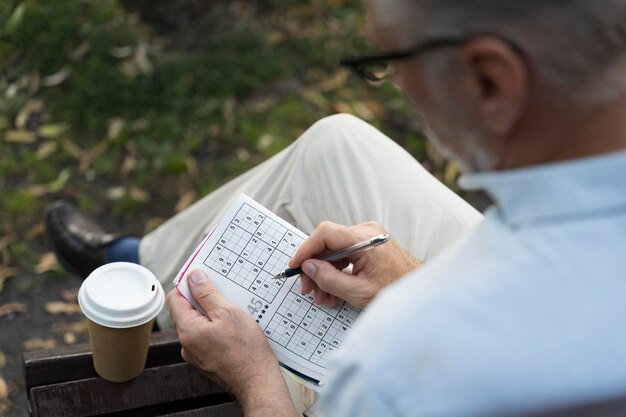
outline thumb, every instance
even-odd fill
[[[350,299],[359,285],[363,286],[363,280],[351,274],[348,274],[343,272],[330,263],[317,260],[307,260],[302,266],[303,272],[313,280],[321,290],[343,299]]]
[[[188,283],[193,297],[200,306],[206,313],[209,318],[211,318],[211,311],[215,311],[217,307],[227,304],[228,302],[220,293],[214,284],[203,270],[199,269],[194,269],[188,276]]]

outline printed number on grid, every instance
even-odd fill
[[[293,281],[289,292],[270,322],[264,330],[267,337],[277,343],[303,358],[323,367],[327,365],[326,355],[338,348],[346,334],[360,313],[360,310],[344,302],[333,308],[326,305],[321,306],[313,304],[313,296],[309,294],[305,296],[301,295],[300,279]]]
[[[253,311],[260,311],[273,302],[284,282],[283,280],[273,280],[272,277],[285,268],[288,262],[302,242],[302,238],[267,216],[244,202],[205,261],[205,265],[248,291],[253,295],[248,308],[249,312],[254,315]]]

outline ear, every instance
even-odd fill
[[[470,40],[463,46],[461,51],[462,67],[466,73],[465,81],[469,84],[469,91],[476,106],[476,113],[482,120],[482,124],[493,137],[498,138],[506,137],[510,134],[524,114],[529,99],[530,77],[527,65],[523,57],[510,45],[504,41],[493,37],[485,36]]]

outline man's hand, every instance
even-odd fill
[[[296,412],[292,403],[277,360],[258,324],[250,316],[237,306],[224,299],[217,289],[202,270],[196,269],[189,274],[189,285],[192,295],[208,316],[201,315],[175,288],[167,295],[167,303],[182,346],[181,354],[184,360],[200,369],[211,378],[223,381],[239,399],[246,415],[265,416],[294,416]]]
[[[387,232],[378,222],[371,222],[349,227],[329,222],[322,222],[301,246],[288,264],[292,268],[302,265],[301,286],[303,295],[313,291],[316,304],[328,303],[333,307],[336,303],[336,296],[359,308],[365,307],[382,288],[398,279],[412,270],[420,266],[420,262],[416,260],[394,240],[370,250],[350,256],[346,261],[333,264],[315,259],[333,251],[341,250],[358,243]],[[352,274],[341,272],[349,263],[353,264]]]

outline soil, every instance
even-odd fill
[[[4,378],[8,386],[9,394],[7,408],[4,412],[0,411],[0,415],[9,417],[28,416],[27,398],[25,389],[22,362],[22,354],[25,350],[24,342],[33,343],[33,339],[40,338],[50,345],[62,346],[67,343],[64,339],[66,332],[54,331],[59,325],[75,323],[84,320],[81,314],[66,315],[60,314],[56,315],[48,313],[45,309],[46,303],[51,302],[65,301],[62,296],[63,292],[77,290],[80,285],[80,280],[65,273],[58,278],[39,282],[35,275],[24,274],[9,279],[0,295],[0,306],[10,303],[22,303],[28,306],[28,311],[24,313],[10,313],[0,318],[0,351],[6,355],[6,367],[0,371],[0,376]],[[88,334],[79,332],[69,336],[69,341],[75,343],[88,342]],[[0,399],[0,410],[2,410],[2,399]],[[30,287],[28,291],[23,290]]]

